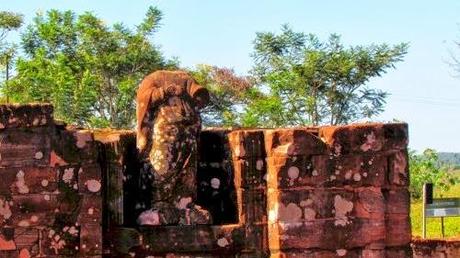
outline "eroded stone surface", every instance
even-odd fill
[[[233,210],[237,219],[220,223],[225,225],[198,225],[181,227],[170,224],[208,224],[210,220],[203,209],[195,204],[197,189],[176,187],[168,183],[161,186],[173,198],[155,208],[149,205],[150,200],[128,203],[135,194],[148,192],[152,184],[138,184],[140,192],[123,192],[139,178],[133,176],[141,170],[152,174],[152,170],[136,165],[135,137],[131,131],[102,131],[97,133],[53,124],[52,116],[40,112],[22,117],[11,112],[18,109],[9,108],[6,115],[0,114],[0,167],[0,257],[34,257],[40,254],[50,257],[78,256],[94,257],[117,250],[115,256],[164,257],[194,256],[204,250],[202,257],[224,256],[259,257],[275,256],[292,257],[410,257],[410,238],[407,147],[407,124],[370,124],[317,128],[234,130],[220,130],[219,138],[229,137],[226,153],[216,158],[213,153],[223,151],[221,140],[210,140],[211,134],[203,138],[209,149],[201,153],[206,159],[198,160],[196,149],[189,147],[197,144],[197,124],[192,123],[185,126],[179,116],[162,113],[163,118],[151,122],[158,129],[167,126],[168,132],[160,135],[140,138],[140,145],[156,141],[159,152],[154,154],[156,161],[152,166],[163,179],[171,171],[185,171],[175,182],[179,185],[198,185],[209,198],[204,198],[211,208],[223,207],[234,200],[237,205]],[[124,221],[135,221],[142,210],[146,211],[140,217],[148,227],[128,228],[123,234],[119,234]],[[196,152],[188,159],[169,149],[176,149],[175,141],[187,142],[185,147],[177,146],[184,153]],[[208,173],[196,181],[186,176],[197,172],[192,169],[200,161],[198,168]],[[184,105],[177,97],[166,103],[175,112]],[[108,232],[102,232],[103,221],[108,222]],[[104,236],[108,244],[103,248]],[[419,245],[416,252],[423,252]]]
[[[158,71],[146,77],[141,83],[137,95],[137,118],[138,122],[137,133],[137,145],[141,158],[144,163],[143,169],[153,176],[151,182],[152,195],[151,208],[159,212],[161,224],[190,224],[203,223],[203,218],[210,218],[209,213],[195,204],[197,184],[196,179],[198,138],[201,127],[201,121],[198,110],[206,105],[209,97],[207,90],[196,83],[193,78],[184,72]],[[183,203],[184,198],[190,198],[190,202],[185,205],[175,205],[175,203]],[[215,188],[219,187],[214,179],[213,184]]]

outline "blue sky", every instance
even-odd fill
[[[448,64],[450,50],[460,56],[460,48],[457,52],[453,42],[460,39],[460,1],[392,1],[327,1],[255,1],[169,0],[157,1],[135,0],[130,1],[46,0],[37,1],[23,0],[0,0],[1,9],[24,13],[27,23],[37,11],[45,11],[51,8],[64,10],[71,9],[77,12],[92,11],[108,23],[120,21],[127,25],[139,24],[148,5],[156,5],[163,11],[164,17],[162,27],[152,40],[160,46],[167,57],[177,56],[185,67],[203,63],[231,67],[241,74],[247,73],[251,66],[252,42],[257,31],[279,31],[281,24],[288,23],[296,31],[314,33],[324,39],[331,33],[339,33],[346,44],[361,44],[382,43],[395,44],[407,41],[410,45],[409,52],[403,63],[397,64],[397,69],[390,71],[382,77],[371,80],[368,86],[382,89],[391,93],[384,113],[374,120],[381,121],[389,121],[396,119],[408,122],[410,130],[410,147],[419,150],[430,147],[440,151],[451,151],[460,152],[460,78],[453,78],[454,73]]]

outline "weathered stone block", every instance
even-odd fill
[[[357,248],[366,246],[372,243],[379,243],[385,241],[385,224],[383,220],[352,218],[347,225],[337,225],[335,221],[330,219],[316,220],[311,222],[299,223],[294,222],[269,224],[268,227],[270,239],[270,251],[299,249],[302,250],[315,249],[332,250]],[[278,238],[271,238],[276,235]]]
[[[68,256],[75,256],[79,251],[80,231],[78,226],[72,225],[53,225],[55,226],[45,228],[42,230],[41,247],[41,252],[47,257],[51,257],[55,255],[59,257]]]
[[[92,165],[85,165],[81,166],[78,172],[78,179],[79,191],[80,193],[100,195],[102,188],[102,172],[101,168],[99,164]]]
[[[386,208],[386,213],[389,214],[393,214],[408,215],[410,211],[410,194],[407,188],[394,188],[392,189],[388,189],[382,190],[383,193],[385,198]]]
[[[331,153],[336,156],[352,153],[361,153],[403,149],[407,147],[408,142],[407,133],[407,124],[402,123],[388,124],[369,123],[367,124],[355,124],[343,126],[327,126],[319,128],[319,135],[328,145]]]
[[[263,223],[261,224],[255,224],[243,225],[245,234],[244,233],[243,248],[242,253],[252,254],[247,257],[268,257],[269,250],[268,245],[268,231],[267,224]]]
[[[121,165],[125,164],[130,161],[123,160],[132,154],[135,158],[137,155],[137,153],[126,153],[129,152],[137,152],[136,145],[136,135],[135,131],[125,130],[116,130],[109,129],[105,130],[97,130],[93,131],[94,136],[94,140],[101,143],[104,147],[104,159],[109,163],[113,163]]]
[[[262,189],[266,188],[266,183],[267,171],[265,159],[261,157],[249,157],[243,160],[233,160],[234,172],[234,180],[235,188],[254,189]]]
[[[383,134],[385,138],[385,149],[390,150],[402,150],[406,149],[409,142],[408,131],[408,124],[404,123],[384,123],[383,126]]]
[[[13,167],[36,166],[48,166],[50,159],[50,134],[51,132],[49,128],[35,128],[33,129],[8,129],[0,131],[0,139],[1,143],[0,150],[0,167]]]
[[[403,150],[394,153],[394,154],[389,155],[388,159],[389,167],[389,175],[388,177],[390,185],[403,186],[409,186],[409,159],[408,155],[407,150]]]
[[[387,214],[385,219],[386,227],[386,236],[385,240],[386,246],[399,246],[408,245],[411,240],[411,231],[410,218],[408,214]]]
[[[11,128],[20,128],[31,127],[48,126],[53,124],[53,106],[49,104],[30,104],[26,105],[8,104],[0,105],[0,129]]]
[[[102,254],[103,243],[102,235],[103,237],[102,231],[102,227],[100,223],[86,223],[81,225],[80,232],[80,245],[79,247],[80,253],[87,255],[95,255]]]
[[[174,253],[178,254],[185,253],[203,253],[203,249],[209,254],[238,254],[243,247],[244,239],[244,231],[237,225],[216,226],[202,225],[197,225],[195,226],[184,226],[180,227],[174,226],[165,226],[141,228],[140,230],[143,237],[143,245],[144,253],[151,254],[159,254]]]
[[[264,135],[263,130],[236,130],[229,133],[228,136],[233,159],[248,157],[265,157],[264,139]]]
[[[68,127],[65,130],[57,129],[53,135],[51,145],[52,149],[51,162],[51,166],[72,164],[71,165],[82,163],[87,164],[92,163],[96,163],[98,158],[99,145],[94,139],[92,132],[88,130],[79,130]]]
[[[339,257],[354,258],[362,258],[360,251],[356,249],[349,250],[343,249],[338,249],[334,251],[328,250],[316,250],[290,250],[282,251],[274,252],[276,251],[271,252],[271,257],[288,258],[335,258]],[[372,258],[378,258],[377,256]]]
[[[286,156],[309,155],[314,155],[323,154],[326,150],[326,145],[315,135],[308,129],[275,129],[271,130],[264,130],[265,143],[265,147],[268,157],[277,156]]]
[[[239,189],[237,191],[239,218],[239,223],[242,224],[247,224],[247,225],[267,222],[267,191],[264,189],[249,190]]]
[[[60,203],[58,195],[54,194],[28,194],[26,195],[16,195],[12,196],[11,217],[7,221],[9,226],[10,225],[21,227],[29,227],[41,225],[50,225],[54,223],[55,216],[55,212],[59,211],[61,203]]]
[[[323,219],[331,219],[338,226],[343,226],[349,224],[351,218],[375,219],[383,222],[385,211],[384,198],[379,188],[369,187],[349,190],[335,188],[329,189],[317,189],[313,188],[307,189],[300,189],[285,191],[281,191],[273,189],[268,189],[268,213],[269,223],[306,223]]]
[[[11,194],[27,194],[32,193],[51,192],[57,190],[57,176],[55,170],[48,167],[7,167],[5,168],[0,168],[0,175],[2,179],[0,182],[0,194],[8,195]]]
[[[81,199],[81,204],[77,219],[77,222],[82,225],[89,223],[102,223],[103,210],[103,200],[102,196],[98,195],[94,195],[84,194]]]
[[[39,249],[40,230],[36,228],[23,228],[17,227],[16,229],[15,227],[14,238],[14,242],[16,243],[18,251],[19,250],[26,249],[29,254],[32,255],[38,255],[40,250]]]
[[[453,258],[460,257],[460,241],[457,239],[428,239],[414,238],[412,241],[411,246],[413,253],[413,258]]]
[[[327,155],[317,155],[315,156],[272,157],[268,159],[268,171],[267,182],[268,186],[280,189],[286,189],[298,187],[309,186],[316,187],[320,186],[325,187],[334,187],[351,186],[355,187],[368,186],[384,186],[387,172],[387,160],[385,156],[362,155],[347,155],[339,157],[331,157]]]

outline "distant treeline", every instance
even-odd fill
[[[460,169],[460,153],[446,152],[440,152],[438,153],[439,161],[443,164],[450,165],[458,169]]]

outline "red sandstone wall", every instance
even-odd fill
[[[21,106],[9,105],[0,107],[0,229],[0,257],[55,257],[72,256],[78,253],[87,257],[102,255],[102,231],[101,222],[102,216],[101,171],[98,162],[98,145],[89,131],[64,128],[54,123],[52,114],[53,108],[49,105],[33,105]]]
[[[10,106],[0,108],[0,257],[25,257],[41,255],[45,257],[62,257],[67,256],[100,257],[103,253],[117,257],[130,255],[164,257],[179,257],[184,254],[193,257],[282,257],[408,257],[412,255],[409,245],[410,239],[407,148],[407,124],[367,124],[333,127],[262,130],[243,130],[210,132],[231,148],[231,157],[225,157],[218,165],[233,176],[238,216],[238,221],[228,225],[204,225],[192,227],[160,227],[135,229],[128,223],[136,216],[132,208],[138,204],[127,202],[140,193],[124,191],[131,186],[130,177],[136,173],[136,158],[133,154],[134,134],[128,131],[104,131],[92,132],[56,125],[52,117],[52,107],[48,105]],[[216,142],[203,142],[202,148],[207,148]]]
[[[414,258],[455,258],[460,257],[460,240],[430,240],[414,239],[412,243],[413,255]]]
[[[250,207],[245,214],[240,214],[240,221],[254,221],[258,226],[267,228],[268,245],[265,252],[270,253],[271,257],[407,257],[412,254],[409,245],[411,237],[409,218],[408,170],[407,153],[407,124],[362,124],[349,126],[295,129],[253,130],[235,131],[230,133],[236,174],[235,181],[240,190],[239,198],[240,210],[246,206]],[[252,202],[253,198],[260,195],[264,196],[263,201]]]

